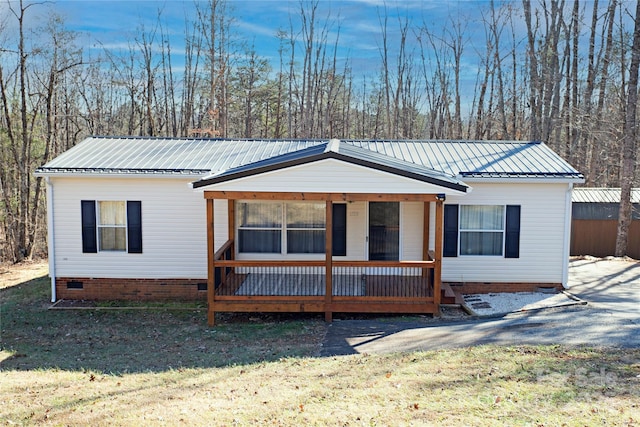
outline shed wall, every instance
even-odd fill
[[[575,256],[588,255],[599,257],[614,256],[615,250],[618,221],[615,219],[595,219],[591,220],[577,219],[572,219],[571,246],[571,250],[570,255]],[[630,225],[628,239],[627,255],[632,258],[636,259],[640,259],[640,220],[633,220]]]

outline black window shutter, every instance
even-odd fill
[[[128,244],[128,253],[142,253],[142,238],[141,201],[127,201],[127,222]]]
[[[95,201],[91,200],[82,200],[81,203],[82,238],[82,253],[97,253],[97,238],[96,215]]]
[[[347,205],[343,203],[333,204],[333,213],[332,246],[332,256],[346,256],[347,252],[347,247],[346,249],[347,241],[346,225],[347,217]]]
[[[520,225],[521,206],[517,205],[506,205],[506,218],[505,241],[505,258],[519,258]]]
[[[443,253],[443,257],[457,257],[458,253],[458,212],[459,206],[456,204],[446,204],[444,207],[444,230]]]

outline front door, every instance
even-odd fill
[[[399,202],[369,202],[369,260],[376,260],[399,261],[399,232],[400,228],[399,223],[400,213]]]

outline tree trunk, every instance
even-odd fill
[[[640,67],[640,1],[637,1],[636,6],[635,23],[633,37],[633,43],[631,51],[631,59],[626,101],[626,113],[623,134],[622,158],[620,178],[621,182],[621,196],[615,254],[617,257],[626,255],[628,243],[628,232],[632,217],[631,191],[634,179],[636,155],[636,104],[638,96],[638,75]]]

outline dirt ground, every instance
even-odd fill
[[[37,261],[25,262],[13,265],[9,264],[4,264],[0,265],[0,289],[14,286],[19,284],[48,274],[48,264],[47,260],[39,260]]]

